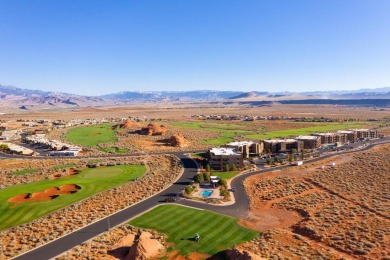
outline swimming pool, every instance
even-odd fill
[[[214,192],[211,190],[205,190],[203,191],[202,191],[201,195],[202,197],[206,197],[211,196],[211,194]]]

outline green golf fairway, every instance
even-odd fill
[[[63,137],[74,144],[83,146],[88,147],[92,147],[102,143],[112,142],[116,140],[115,136],[115,132],[112,128],[112,125],[108,124],[99,124],[101,125],[96,125],[79,127],[73,128],[68,131]]]
[[[0,230],[10,227],[22,224],[43,216],[49,213],[95,194],[123,184],[130,181],[134,178],[141,177],[147,171],[144,165],[118,165],[110,167],[88,168],[84,169],[78,174],[54,180],[44,180],[37,182],[24,184],[20,184],[5,188],[0,190]],[[40,201],[24,202],[16,204],[8,202],[8,199],[20,194],[37,192],[38,191],[43,191],[49,188],[58,187],[65,184],[75,184],[82,188],[72,194],[64,194],[59,196],[52,200]]]
[[[242,242],[250,240],[258,236],[258,232],[245,228],[237,224],[237,219],[204,210],[200,210],[176,205],[163,205],[156,208],[129,222],[129,224],[139,227],[155,230],[168,235],[167,242],[174,242],[174,248],[179,250],[183,255],[187,255],[191,252],[197,252],[212,255]],[[200,241],[196,243],[193,239],[197,232],[200,236]]]

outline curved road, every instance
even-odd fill
[[[162,199],[177,193],[191,182],[194,175],[197,171],[197,167],[194,161],[188,158],[182,153],[174,153],[182,162],[185,168],[181,177],[173,184],[165,190],[151,197],[114,214],[89,225],[42,246],[25,253],[14,258],[19,260],[42,259],[49,259],[55,257],[88,240],[106,231],[110,228],[127,222],[131,219],[156,206],[161,204]],[[236,188],[235,195],[235,203],[227,206],[221,206],[209,204],[183,199],[176,202],[179,204],[209,210],[239,218],[247,217],[249,204],[243,185],[243,181],[248,177],[258,174],[285,168],[290,166],[287,165],[258,171],[244,173],[233,179],[231,185]],[[309,162],[314,162],[337,155],[351,153],[356,151],[347,151],[339,153],[330,154],[313,159]],[[377,144],[373,143],[360,150],[368,150]],[[390,138],[385,140],[381,140],[389,142]]]

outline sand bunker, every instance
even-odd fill
[[[68,171],[68,175],[70,176],[78,174],[80,171],[76,169],[72,168],[69,168]]]
[[[59,187],[60,188],[56,187],[49,188],[43,191],[40,191],[32,193],[26,193],[15,196],[9,199],[8,202],[14,203],[16,204],[24,202],[28,202],[41,201],[51,200],[59,196],[59,195],[68,194],[72,194],[78,191],[81,187],[75,184],[64,184],[66,185],[62,185]]]
[[[53,173],[52,180],[56,180],[63,177],[67,177],[75,175],[80,173],[80,170],[73,168],[69,168],[69,169],[63,171],[58,172],[54,174]]]

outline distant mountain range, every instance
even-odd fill
[[[183,100],[181,101],[188,100],[211,100],[224,99],[243,94],[243,92],[239,91],[226,91],[204,90],[199,90],[195,91],[162,91],[140,92],[131,92],[127,91],[121,92],[114,94],[104,95],[100,97],[107,98],[123,100],[135,100],[139,99],[148,100]]]
[[[114,105],[116,101],[101,98],[99,97],[90,97],[71,94],[63,93],[52,92],[48,92],[37,90],[31,90],[18,88],[10,86],[4,86],[0,85],[0,107],[6,108],[35,109],[53,109],[58,108],[81,107],[109,105]]]
[[[355,104],[390,106],[390,87],[371,89],[364,89],[348,91],[319,91],[295,93],[291,92],[276,92],[272,93],[255,91],[251,92],[235,91],[200,90],[194,91],[157,91],[143,92],[127,91],[95,97],[63,93],[24,89],[11,86],[4,86],[0,85],[0,108],[39,109],[71,108],[74,107],[92,107],[133,104],[137,102],[143,103],[148,102],[175,102],[198,101],[216,101],[240,103],[247,104],[252,102],[254,104],[264,102],[266,103],[273,102],[301,104],[344,104],[352,105],[355,103],[350,100],[356,100]],[[382,101],[374,101],[378,99]]]

